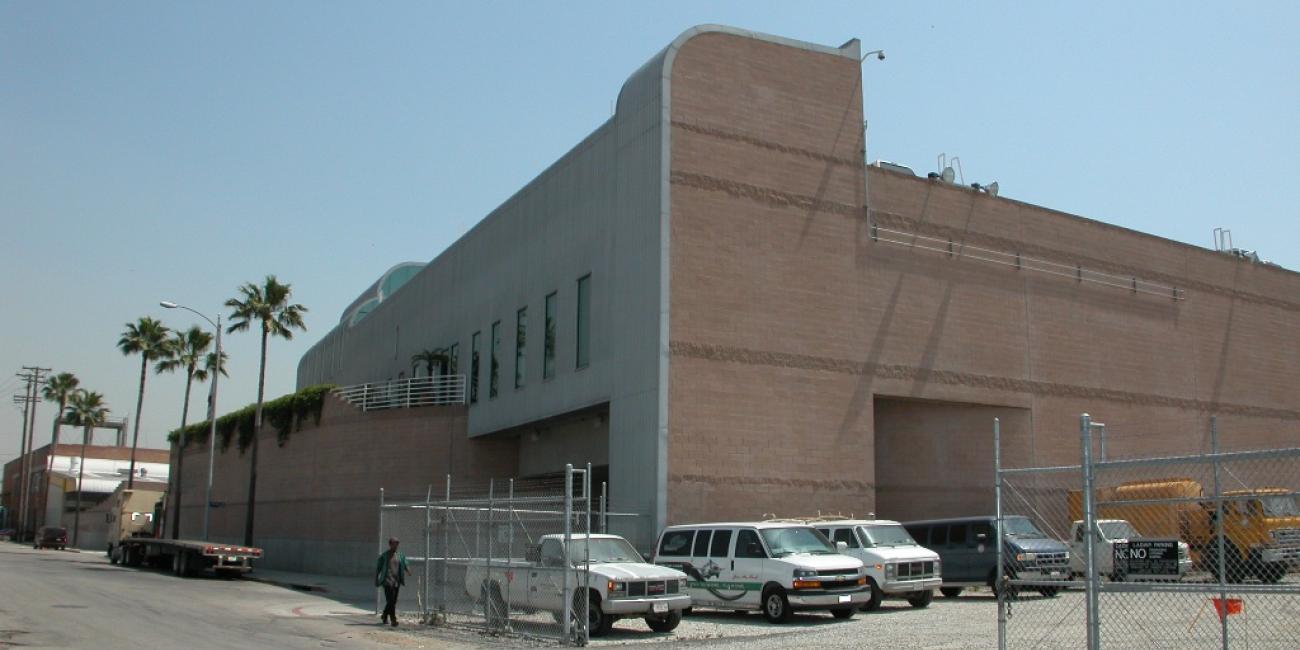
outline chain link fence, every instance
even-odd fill
[[[1002,550],[995,590],[998,596],[999,646],[1011,648],[1085,647],[1090,648],[1300,648],[1300,452],[1299,448],[1220,453],[1216,422],[1210,419],[1210,447],[1198,454],[1155,458],[1108,458],[1105,426],[1084,414],[1080,422],[1081,464],[1066,467],[1004,468],[997,462],[997,492]]]
[[[586,534],[604,532],[612,518],[633,516],[609,511],[604,486],[592,486],[590,467],[578,470],[569,465],[561,476],[541,479],[496,479],[483,482],[453,482],[449,476],[440,491],[431,487],[423,499],[381,497],[378,544],[385,549],[388,537],[400,538],[412,573],[407,582],[407,591],[414,587],[415,599],[403,596],[398,605],[399,617],[428,624],[467,627],[490,634],[570,645],[585,645],[589,638],[589,591],[592,578],[582,555],[587,551]],[[383,608],[382,593],[377,593],[376,611]],[[564,549],[568,549],[570,562],[564,563]]]

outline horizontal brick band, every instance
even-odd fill
[[[814,197],[719,178],[702,174],[675,171],[669,176],[672,184],[706,191],[721,192],[733,197],[745,199],[777,207],[833,213],[848,216],[861,216],[863,212],[862,208],[841,203],[821,200]]]
[[[814,479],[774,476],[759,476],[750,474],[734,476],[713,474],[674,474],[669,475],[669,481],[675,483],[686,482],[710,485],[743,486],[768,486],[784,488],[809,488],[817,490],[869,494],[875,491],[874,486],[863,481]]]
[[[909,381],[918,381],[993,390],[999,390],[1051,397],[1063,397],[1195,410],[1204,413],[1216,413],[1300,421],[1300,412],[1250,405],[1213,402],[1146,393],[1139,393],[1096,387],[991,376],[972,373],[927,369],[895,364],[876,364],[826,357],[677,341],[671,341],[670,354],[676,357],[764,366],[809,370]]]

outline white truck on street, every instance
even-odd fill
[[[853,519],[838,517],[819,517],[806,520],[834,543],[843,542],[847,547],[840,553],[862,560],[867,573],[872,596],[861,608],[865,611],[873,611],[879,608],[885,597],[903,597],[915,608],[924,608],[930,605],[934,591],[942,584],[940,555],[918,544],[898,521],[870,519]]]
[[[563,534],[543,535],[537,544],[529,547],[525,559],[468,560],[465,573],[465,592],[483,606],[490,627],[503,627],[512,609],[550,612],[558,622],[563,622],[567,602],[572,617],[580,617],[587,609],[587,630],[592,637],[608,634],[615,620],[625,617],[641,617],[654,632],[670,632],[679,625],[683,610],[691,606],[686,574],[670,568],[648,564],[625,538],[606,534],[573,534],[566,554]]]

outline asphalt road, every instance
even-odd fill
[[[44,550],[6,542],[0,544],[0,647],[140,649],[155,648],[219,649],[224,648],[344,648],[459,647],[454,641],[421,638],[414,629],[382,627],[370,611],[315,595],[251,581],[210,578],[180,579],[158,570],[125,568],[109,564],[103,553]]]

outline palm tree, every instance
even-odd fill
[[[47,400],[57,402],[58,408],[54,419],[51,442],[52,446],[59,444],[61,426],[63,422],[63,414],[70,397],[78,390],[79,380],[71,373],[64,372],[53,376],[46,382],[42,392],[43,397]]]
[[[47,474],[51,471],[53,459],[56,453],[55,447],[59,444],[64,412],[69,399],[78,388],[79,381],[72,373],[62,372],[49,378],[42,390],[42,396],[47,400],[58,403],[58,407],[54,419],[50,449],[47,457],[45,470]],[[48,510],[48,499],[49,495],[48,480],[42,488],[42,514]]]
[[[128,490],[133,488],[135,465],[142,406],[149,361],[172,357],[172,346],[168,335],[170,330],[159,321],[150,317],[140,317],[136,323],[128,323],[117,345],[124,355],[138,354],[142,355],[142,361],[133,435],[128,480]]]
[[[173,504],[172,525],[172,539],[179,539],[180,525],[180,502],[182,494],[183,462],[183,451],[186,444],[185,435],[193,380],[206,381],[208,377],[208,369],[198,365],[209,353],[207,351],[214,337],[197,326],[192,326],[184,332],[173,332],[171,342],[173,355],[160,361],[155,368],[160,373],[183,369],[186,374],[186,381],[176,458],[171,499]]]
[[[426,349],[412,356],[411,361],[413,369],[413,374],[418,374],[418,364],[425,364],[428,376],[432,378],[435,365],[442,369],[448,361],[448,356],[446,352],[442,347],[430,350]]]
[[[307,330],[302,317],[308,310],[305,306],[289,302],[292,292],[291,285],[279,283],[274,275],[268,275],[261,287],[250,282],[238,287],[240,297],[227,300],[225,305],[232,309],[228,333],[248,330],[255,321],[261,326],[261,341],[258,385],[250,459],[250,468],[244,544],[252,547],[255,508],[258,448],[258,439],[262,423],[262,414],[268,338],[274,335],[288,340],[292,338],[292,329]]]
[[[74,516],[74,527],[73,546],[77,547],[79,534],[79,521],[81,510],[82,484],[84,472],[86,448],[92,428],[104,423],[109,411],[101,393],[78,390],[68,396],[68,405],[63,413],[66,424],[83,427],[83,436],[77,486],[76,510]]]

